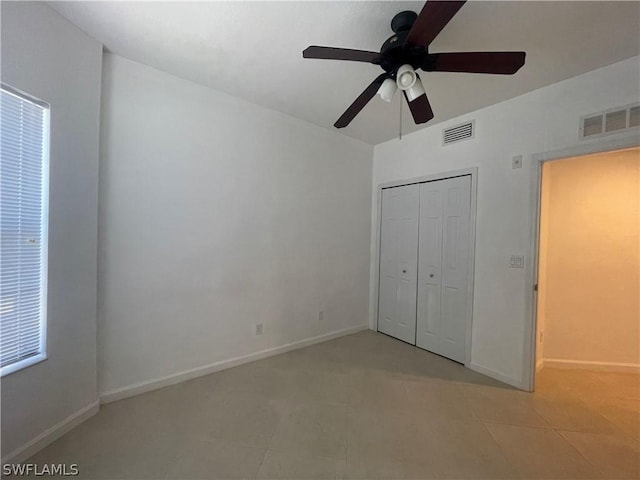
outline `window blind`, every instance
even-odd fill
[[[47,176],[46,139],[48,135],[48,108],[3,86],[0,90],[0,322],[0,374],[6,374],[33,363],[36,356],[44,357],[46,317],[46,234],[47,215],[46,206]]]

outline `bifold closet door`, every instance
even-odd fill
[[[378,330],[408,343],[415,344],[416,326],[417,266],[418,244],[419,185],[415,184],[382,190],[380,261],[380,280],[378,318]]]
[[[417,346],[462,363],[465,363],[465,353],[468,307],[468,284],[470,245],[470,228],[471,176],[463,176],[424,183],[420,187],[419,253],[417,319]]]

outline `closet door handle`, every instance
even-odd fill
[[[402,272],[404,274],[408,273],[407,272],[407,271],[403,269]]]
[[[432,274],[429,274],[430,279],[431,278],[435,277],[434,276],[433,272]]]

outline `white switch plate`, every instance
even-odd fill
[[[319,311],[318,314],[318,320],[321,321],[324,319],[324,311]]]
[[[521,155],[517,155],[513,157],[512,158],[512,169],[518,169],[522,167],[523,160],[523,156]]]
[[[509,267],[512,268],[524,268],[524,256],[516,255],[512,255],[510,258],[509,263]]]
[[[263,324],[261,323],[255,326],[256,335],[263,335]]]

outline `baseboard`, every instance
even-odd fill
[[[75,412],[60,422],[49,428],[22,446],[6,455],[1,461],[4,464],[9,462],[16,463],[21,463],[59,438],[72,429],[79,425],[99,411],[99,401],[96,401]]]
[[[524,386],[523,386],[521,380],[510,377],[504,374],[485,367],[479,365],[472,362],[467,367],[476,372],[492,378],[519,389],[526,390],[529,388]]]
[[[536,373],[540,371],[544,368],[545,362],[545,360],[543,359],[539,359],[536,363]]]
[[[611,362],[585,361],[577,360],[546,358],[544,360],[544,366],[559,368],[576,369],[586,369],[600,371],[620,372],[631,373],[640,373],[640,364],[629,363]]]
[[[100,403],[105,404],[161,388],[237,366],[322,342],[361,331],[369,329],[369,324],[340,330],[279,346],[263,350],[243,356],[228,359],[174,374],[104,392],[100,396]]]

